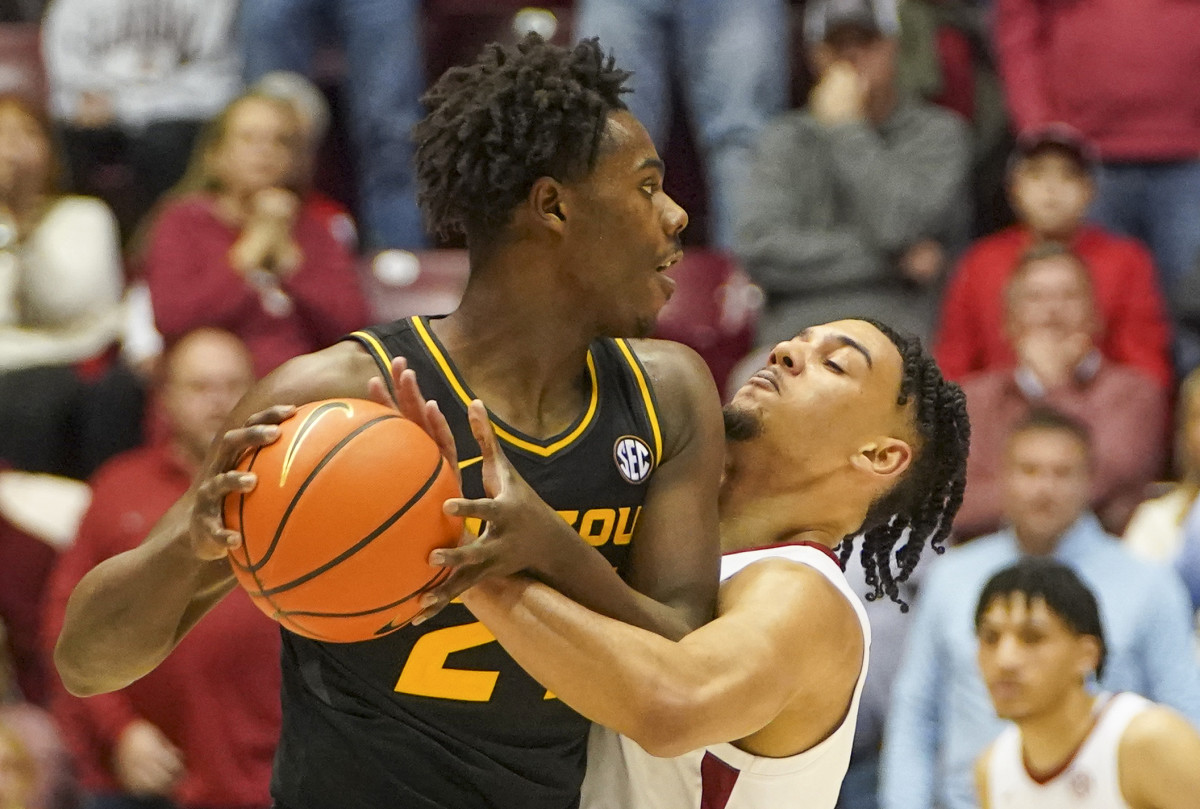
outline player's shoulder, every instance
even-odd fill
[[[1143,761],[1148,761],[1190,736],[1195,736],[1195,731],[1188,720],[1172,709],[1163,705],[1150,702],[1130,719],[1121,737],[1120,746],[1120,756],[1134,756]]]
[[[625,340],[628,346],[650,377],[650,382],[657,388],[661,385],[689,385],[712,381],[711,375],[704,361],[696,351],[684,344],[668,340],[643,338]]]
[[[633,339],[626,342],[642,367],[662,413],[669,438],[692,435],[698,425],[702,425],[700,432],[708,439],[719,437],[721,421],[720,410],[720,397],[710,370],[698,353],[685,345],[671,341],[655,339]]]
[[[1194,794],[1200,785],[1200,769],[1195,765],[1200,759],[1200,736],[1185,717],[1164,706],[1152,703],[1132,717],[1121,736],[1118,748],[1118,766],[1121,791],[1130,805],[1165,805],[1172,795]]]
[[[830,577],[812,565],[798,559],[784,556],[770,556],[750,563],[727,579],[722,586],[718,612],[724,613],[736,608],[760,609],[767,606],[777,611],[801,617],[810,623],[816,615],[833,623],[849,621],[857,625],[857,616],[847,594],[842,591]]]
[[[344,340],[323,349],[288,360],[259,383],[259,387],[269,392],[274,400],[293,403],[312,401],[339,396],[365,395],[368,381],[371,377],[380,375],[381,369],[363,345],[354,341]]]

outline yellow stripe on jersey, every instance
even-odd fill
[[[547,457],[568,446],[583,434],[596,414],[599,398],[599,386],[593,358],[590,349],[586,357],[591,387],[591,395],[587,411],[578,425],[567,435],[551,444],[543,446],[513,434],[492,420],[492,427],[499,438],[512,445],[543,457]],[[435,361],[441,369],[445,378],[465,405],[470,403],[471,397],[462,383],[457,377],[449,362],[419,316],[412,316],[411,321],[415,330],[425,344]]]
[[[390,369],[391,365],[391,358],[384,346],[379,341],[376,337],[368,332],[360,330],[352,332],[350,336],[354,337],[366,343],[375,353],[382,362],[384,368]],[[388,382],[390,386],[390,378]]]
[[[372,334],[362,329],[351,333],[351,337],[357,338],[368,346],[375,354],[381,364],[381,376],[389,392],[395,398],[397,393],[394,387],[391,371],[391,357],[381,342]]]
[[[654,440],[656,465],[662,462],[662,439],[659,421],[649,386],[642,371],[641,366],[624,339],[616,339],[614,341],[625,357],[635,377],[642,395],[651,427]]]

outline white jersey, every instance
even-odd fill
[[[1148,700],[1131,692],[1098,698],[1099,712],[1094,726],[1077,750],[1060,769],[1041,778],[1033,778],[1025,765],[1019,728],[1010,725],[993,743],[987,761],[987,787],[991,809],[1052,809],[1068,806],[1078,809],[1130,809],[1122,794],[1119,783],[1118,752],[1121,739],[1131,720],[1154,704]]]
[[[849,762],[861,694],[869,662],[870,628],[864,608],[849,585],[838,563],[827,549],[805,542],[726,554],[722,561],[722,582],[752,563],[769,558],[783,558],[813,567],[837,587],[853,606],[862,630],[864,643],[861,668],[846,717],[827,739],[799,754],[784,758],[758,757],[728,744],[718,744],[674,758],[657,758],[645,752],[637,743],[598,725],[593,726],[589,740],[588,767],[582,790],[581,809],[784,809],[801,806],[805,809],[833,809]]]

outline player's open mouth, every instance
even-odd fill
[[[677,264],[683,257],[683,252],[675,252],[668,259],[660,264],[656,268],[656,272],[662,272]]]

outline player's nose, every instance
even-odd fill
[[[774,348],[768,358],[768,365],[776,366],[789,373],[796,374],[801,373],[804,366],[808,349],[807,344],[798,338],[778,343]]]
[[[669,237],[677,238],[687,226],[689,222],[687,211],[668,195],[663,194],[665,201],[662,212],[663,227]]]

